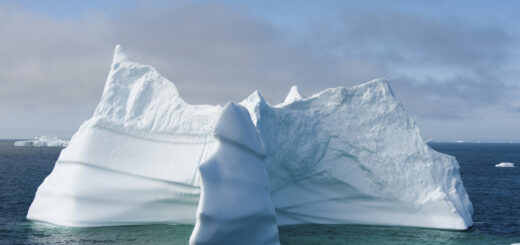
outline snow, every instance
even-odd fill
[[[387,80],[379,79],[351,88],[332,88],[307,98],[271,106],[256,92],[241,102],[250,112],[266,148],[266,166],[279,225],[286,225],[310,223],[333,224],[367,224],[412,226],[451,229],[467,229],[472,223],[472,206],[459,175],[459,166],[455,158],[432,150],[422,139],[417,126],[394,96]]]
[[[66,226],[96,226],[150,224],[196,224],[191,243],[232,238],[240,240],[241,233],[261,244],[278,242],[273,216],[273,205],[278,225],[313,223],[398,225],[453,229],[465,229],[472,224],[472,207],[459,175],[457,161],[453,157],[435,152],[424,143],[416,126],[396,99],[386,80],[376,80],[351,88],[333,88],[303,99],[296,87],[292,88],[285,102],[274,106],[269,105],[257,91],[241,103],[249,112],[252,123],[245,119],[245,109],[229,103],[224,110],[221,106],[187,104],[181,97],[175,86],[152,67],[132,62],[117,45],[102,97],[92,117],[83,123],[60,155],[53,170],[40,186],[26,218]],[[255,229],[250,229],[255,219]]]
[[[501,162],[503,163],[496,164],[495,167],[514,167],[514,163],[508,162]]]
[[[270,197],[268,179],[264,165],[265,151],[254,126],[246,109],[229,102],[224,109],[215,130],[215,135],[219,142],[219,147],[212,157],[200,165],[200,172],[202,179],[202,191],[197,214],[197,221],[189,243],[191,244],[279,244],[278,231],[275,213]]]
[[[40,137],[36,137],[32,140],[18,141],[14,142],[14,146],[25,146],[44,147],[65,147],[69,144],[69,140],[61,139],[57,137],[43,136],[38,136]]]

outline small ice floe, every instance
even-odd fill
[[[41,136],[40,137],[36,137],[32,140],[18,141],[14,142],[14,146],[24,146],[43,147],[65,147],[69,144],[69,140],[61,139],[57,137]]]
[[[457,141],[454,142],[456,143],[463,143],[465,142],[461,140],[457,140]]]
[[[508,162],[501,162],[503,163],[496,164],[495,167],[514,167],[514,163]]]

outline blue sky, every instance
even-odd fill
[[[43,134],[70,137],[83,121],[90,117],[101,94],[115,44],[121,44],[133,60],[155,66],[178,87],[189,103],[224,103],[228,100],[239,101],[257,88],[272,104],[281,101],[292,84],[298,85],[304,95],[311,95],[328,87],[351,86],[380,77],[388,77],[397,96],[418,124],[424,137],[445,141],[461,140],[472,141],[520,141],[520,100],[519,63],[520,3],[513,1],[214,1],[22,1],[0,2],[0,134],[0,138],[28,138]]]

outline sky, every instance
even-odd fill
[[[257,89],[272,105],[281,102],[292,85],[298,85],[302,94],[307,97],[329,87],[350,87],[381,77],[389,78],[395,94],[419,126],[423,138],[444,141],[520,142],[520,3],[516,1],[313,1],[140,1],[102,1],[52,0],[46,1],[0,0],[0,138],[32,138],[40,134],[70,138],[80,125],[91,116],[101,95],[115,45],[120,44],[133,61],[153,66],[176,85],[185,100],[193,104],[223,104],[230,100],[238,102]]]

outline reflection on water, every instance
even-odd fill
[[[520,235],[493,235],[478,233],[475,228],[466,231],[457,231],[404,227],[391,227],[379,226],[357,225],[305,225],[303,226],[293,226],[280,228],[281,240],[283,245],[300,245],[313,244],[328,245],[345,244],[368,245],[376,244],[395,245],[418,244],[424,245],[435,244],[469,244],[473,245],[506,244],[510,244],[516,242],[520,242]]]
[[[481,234],[474,229],[466,231],[456,231],[402,227],[369,226],[363,225],[300,225],[296,226],[286,226],[280,228],[280,240],[283,245],[293,245],[320,244],[325,245],[348,244],[365,245],[374,244],[402,245],[411,244],[470,244],[474,245],[485,244],[511,244],[520,241],[520,236],[512,234],[510,236]],[[180,245],[187,244],[193,227],[189,225],[154,225],[132,226],[87,228],[76,228],[58,227],[41,223],[25,222],[19,226],[26,236],[22,243],[29,244],[169,244]]]
[[[57,227],[51,225],[33,222],[26,222],[21,225],[25,232],[26,236],[23,243],[28,244],[167,244],[182,245],[187,244],[191,233],[194,226],[186,225],[154,225],[132,226],[106,227],[82,228]]]

